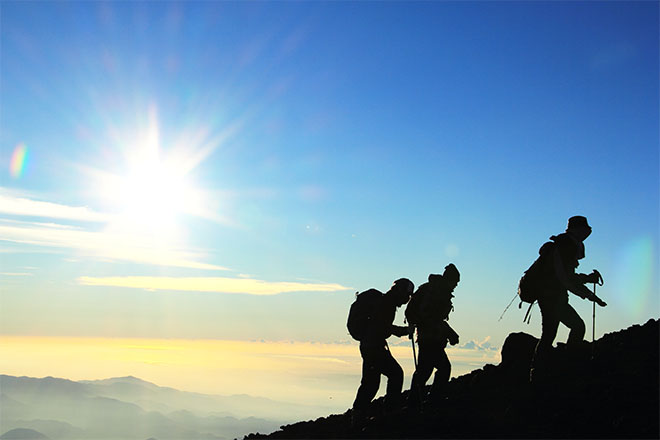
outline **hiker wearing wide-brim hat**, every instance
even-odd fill
[[[607,305],[583,284],[590,283],[598,283],[601,275],[595,270],[590,274],[575,273],[580,261],[585,257],[584,241],[593,231],[585,216],[574,216],[569,218],[566,231],[560,235],[550,237],[551,242],[546,243],[544,253],[547,257],[543,272],[543,287],[538,293],[538,300],[542,316],[542,334],[536,348],[530,373],[530,379],[534,380],[547,364],[547,356],[557,335],[558,327],[561,322],[570,329],[567,344],[569,348],[580,346],[583,341],[586,328],[583,320],[569,303],[568,291],[584,299],[588,299],[603,307]]]

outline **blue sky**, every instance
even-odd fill
[[[569,216],[586,215],[595,230],[586,242],[585,272],[598,267],[606,280],[599,292],[610,305],[598,312],[597,336],[658,316],[659,134],[658,2],[619,2],[79,2],[2,2],[1,18],[0,214],[1,264],[0,335],[128,337],[334,342],[346,341],[345,318],[355,291],[375,287],[385,291],[394,279],[407,275],[417,286],[452,261],[462,273],[452,320],[464,343],[487,340],[498,348],[510,331],[540,332],[538,311],[530,327],[522,324],[522,312],[513,307],[499,323],[497,319],[516,291],[517,281],[547,237],[563,231]],[[20,147],[28,151],[25,166],[12,174],[11,159]],[[591,304],[572,298],[590,329]],[[255,285],[282,293],[256,296]],[[181,291],[161,288],[178,282],[189,286]]]

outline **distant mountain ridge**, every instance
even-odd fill
[[[0,440],[48,440],[48,437],[39,432],[35,430],[30,429],[18,428],[7,432],[0,436]]]
[[[605,335],[593,343],[587,343],[579,350],[570,349],[564,345],[555,348],[546,374],[533,383],[529,383],[529,365],[537,339],[525,333],[511,333],[502,347],[502,362],[498,365],[489,365],[450,381],[447,398],[439,403],[426,403],[420,411],[407,408],[404,403],[392,412],[383,412],[382,397],[371,404],[371,417],[363,427],[351,426],[350,410],[345,413],[288,425],[268,435],[250,434],[244,439],[359,438],[650,438],[658,439],[660,434],[659,340],[660,330],[657,318],[646,323]]]
[[[160,386],[132,376],[80,382],[50,377],[42,378],[19,377],[0,375],[0,434],[17,429],[31,429],[39,432],[54,440],[65,439],[132,439],[143,440],[150,437],[161,439],[206,439],[239,438],[255,429],[273,430],[284,423],[292,421],[291,414],[322,414],[321,409],[245,395],[224,396],[193,393]]]

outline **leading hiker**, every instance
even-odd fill
[[[532,382],[539,371],[539,367],[543,368],[547,362],[547,355],[550,351],[558,330],[559,323],[566,325],[570,330],[566,346],[570,348],[578,347],[583,341],[585,330],[585,324],[573,307],[568,303],[568,291],[584,299],[588,299],[603,307],[607,305],[583,284],[600,282],[600,274],[595,270],[590,274],[575,273],[580,261],[585,257],[584,240],[591,234],[592,230],[584,216],[574,216],[569,219],[566,231],[559,235],[550,237],[551,242],[546,243],[541,249],[541,257],[546,259],[543,269],[544,277],[543,287],[538,293],[538,300],[542,316],[542,335],[535,349],[530,376]]]
[[[419,351],[419,357],[415,372],[413,376],[408,401],[410,407],[419,407],[424,399],[425,390],[424,386],[436,368],[435,374],[429,397],[433,401],[438,401],[444,397],[451,372],[451,365],[445,350],[448,342],[452,345],[458,344],[459,336],[448,324],[449,313],[453,310],[452,300],[454,290],[460,280],[460,274],[455,265],[451,263],[445,267],[443,275],[433,274],[429,275],[428,282],[421,285],[414,294],[406,309],[406,317],[410,326],[417,328]]]
[[[352,409],[353,423],[359,423],[365,419],[366,409],[377,393],[380,385],[381,374],[388,378],[385,400],[385,408],[394,408],[400,399],[404,375],[402,368],[392,355],[387,344],[386,339],[393,335],[401,337],[408,335],[408,326],[393,325],[397,308],[407,303],[414,289],[414,284],[408,279],[402,278],[395,281],[388,291],[384,294],[373,288],[359,294],[349,313],[348,324],[349,331],[354,338],[360,341],[360,351],[363,362],[362,369],[362,377]]]

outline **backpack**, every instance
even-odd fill
[[[383,297],[382,293],[375,289],[370,289],[360,293],[356,293],[356,298],[350,308],[347,321],[347,327],[350,334],[355,340],[360,341],[366,336],[369,322],[373,317],[376,309]]]
[[[405,313],[406,322],[411,325],[416,326],[418,325],[421,319],[421,314],[422,304],[428,292],[428,289],[425,289],[423,284],[412,294],[410,299],[407,305],[404,313]]]
[[[447,294],[446,290],[442,276],[434,274],[430,274],[428,278],[428,282],[421,285],[411,297],[405,310],[406,321],[413,326],[418,326],[421,320],[421,315],[422,309],[425,305],[426,299],[428,295],[444,295],[439,314],[440,319],[444,320],[448,320],[449,314],[453,309],[453,305],[451,299],[453,296],[451,293]]]
[[[554,242],[545,242],[539,250],[539,256],[524,273],[519,282],[518,291],[518,296],[520,300],[519,308],[521,308],[523,302],[530,304],[524,319],[524,321],[529,322],[528,316],[534,303],[539,300],[539,295],[547,281],[548,268],[553,251],[555,247]]]

